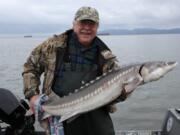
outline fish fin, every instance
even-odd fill
[[[142,77],[138,76],[137,76],[131,80],[126,82],[126,83],[123,84],[123,88],[125,92],[127,95],[133,92],[142,82]]]
[[[76,118],[80,115],[75,115],[78,113],[75,112],[73,113],[68,113],[64,115],[61,116],[60,122],[62,122],[66,120],[71,121],[72,121]],[[77,117],[76,117],[76,116],[77,116]]]
[[[49,96],[49,98],[54,99],[59,99],[60,98],[56,93],[52,91]]]
[[[69,123],[76,119],[76,118],[80,116],[80,114],[78,115],[73,116],[67,120],[67,123]]]
[[[48,96],[48,100],[46,100],[43,104],[44,106],[49,105],[55,101],[60,99],[60,98],[57,94],[52,91],[50,95]]]
[[[47,119],[47,118],[52,116],[52,115],[46,112],[43,112],[43,114],[41,120],[43,120]]]

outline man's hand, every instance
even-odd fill
[[[110,113],[113,113],[117,111],[117,108],[115,104],[110,104],[106,106],[106,110]]]
[[[35,96],[31,97],[29,102],[30,104],[30,110],[34,113],[35,113],[35,109],[34,106],[35,108],[35,103],[36,101],[39,97],[39,95],[33,95]]]

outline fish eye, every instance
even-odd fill
[[[157,65],[157,67],[161,67],[167,64],[165,63],[157,63],[156,67]]]

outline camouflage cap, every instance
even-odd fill
[[[91,20],[97,23],[99,23],[99,16],[98,12],[95,8],[89,7],[81,7],[80,10],[79,8],[77,12],[76,12],[74,20],[76,21],[87,20]]]

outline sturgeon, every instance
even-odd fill
[[[146,83],[158,80],[175,67],[176,67],[177,63],[178,62],[171,62],[156,61],[152,62],[146,62],[138,64],[134,64],[120,68],[115,68],[111,70],[110,70],[93,80],[88,83],[87,83],[80,88],[81,89],[74,90],[74,93],[67,95],[69,96],[61,97],[58,96],[54,93],[50,94],[49,98],[42,106],[43,110],[51,115],[61,116],[60,122],[61,120],[61,122],[79,114],[85,113],[113,102],[114,101],[120,96],[124,89],[127,94],[131,93],[140,85],[146,84]]]

